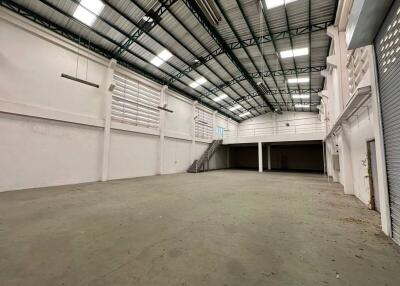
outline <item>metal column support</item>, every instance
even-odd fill
[[[263,171],[263,161],[262,146],[262,142],[258,142],[258,161],[259,173],[262,173]]]
[[[110,138],[111,120],[111,115],[112,95],[113,77],[115,68],[117,63],[115,59],[111,59],[107,68],[104,89],[104,124],[103,147],[102,168],[102,172],[101,181],[108,181],[109,161]]]

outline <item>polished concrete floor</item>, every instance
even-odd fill
[[[340,185],[328,183],[322,175],[287,173],[259,173],[251,171],[226,170],[199,174],[180,174],[76,185],[0,193],[0,285],[54,286],[59,285],[144,285],[148,286],[163,285],[282,285],[289,286],[330,285],[369,286],[400,285],[400,249],[381,233],[378,214],[369,210],[353,196],[344,196]]]

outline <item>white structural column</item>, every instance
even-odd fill
[[[268,170],[271,170],[271,146],[269,143],[267,146],[268,163]]]
[[[345,124],[342,124],[342,130],[340,134],[341,139],[339,149],[340,147],[340,175],[341,181],[344,187],[344,194],[354,194],[354,187],[353,172],[351,154],[350,140],[349,135],[349,131]]]
[[[104,82],[105,82],[104,87],[104,128],[103,145],[102,168],[102,172],[101,181],[107,181],[108,179],[109,162],[110,142],[111,117],[112,92],[114,88],[113,79],[114,71],[117,63],[115,59],[111,59],[108,66]]]
[[[379,197],[382,229],[385,234],[392,237],[391,219],[389,199],[389,192],[388,188],[387,175],[383,134],[383,130],[379,96],[378,81],[376,67],[376,61],[374,47],[370,45],[368,53],[371,75],[372,105],[373,113],[372,111],[375,140],[376,154],[378,179]]]
[[[219,139],[217,138],[216,127],[216,117],[217,111],[215,111],[213,112],[212,123],[212,137],[213,141],[215,139]]]
[[[262,146],[262,142],[258,142],[258,160],[259,172],[262,173],[263,171],[263,163]]]
[[[166,119],[165,112],[167,111],[161,110],[160,111],[160,131],[159,152],[159,168],[158,173],[163,175],[164,171],[164,152],[165,132],[165,117]],[[160,106],[162,106],[163,107],[166,103],[167,105],[167,96],[166,91],[168,88],[168,86],[164,85],[161,90],[160,95]]]
[[[196,107],[198,103],[199,102],[195,101],[192,106],[192,116],[191,133],[192,140],[191,149],[191,153],[190,160],[191,158],[191,163],[193,163],[195,159],[195,134],[195,123]]]

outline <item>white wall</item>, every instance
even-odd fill
[[[351,5],[338,5],[344,10],[340,12],[339,26],[328,27],[328,34],[333,40],[328,61],[328,69],[322,73],[326,78],[325,89],[321,94],[326,107],[325,113],[327,125],[326,149],[327,165],[327,172],[334,182],[340,182],[344,187],[344,193],[354,195],[362,201],[366,206],[370,206],[371,190],[369,181],[367,151],[367,142],[375,139],[378,176],[379,194],[382,228],[386,234],[390,236],[390,215],[387,186],[382,134],[376,71],[375,54],[372,46],[368,46],[358,50],[356,58],[363,58],[361,68],[353,68],[355,74],[361,73],[359,77],[350,78],[351,72],[347,69],[353,65],[356,61],[347,64],[349,52],[345,42],[345,25]],[[370,87],[371,91],[366,100],[355,93],[351,93],[349,86],[354,78],[361,79],[357,87]],[[333,154],[338,154],[340,162],[340,171],[333,169]]]
[[[317,113],[303,112],[284,112],[283,114],[269,113],[252,118],[244,121],[239,124],[237,129],[226,133],[224,140],[224,144],[246,143],[263,142],[278,142],[299,141],[322,140],[324,139],[326,126],[324,121],[321,121]]]
[[[0,131],[2,135],[0,142],[0,191],[97,181],[102,178],[103,156],[110,158],[105,178],[115,179],[154,175],[161,173],[170,173],[185,172],[191,164],[191,160],[200,156],[211,141],[193,139],[193,101],[170,91],[165,92],[168,106],[174,113],[165,113],[165,139],[161,141],[161,129],[148,129],[112,121],[108,151],[104,146],[106,99],[108,92],[105,87],[108,79],[108,60],[81,48],[79,58],[78,77],[85,78],[87,64],[89,68],[87,80],[99,84],[99,89],[85,85],[60,77],[61,73],[75,75],[78,49],[75,44],[0,7]],[[161,91],[161,86],[118,66],[116,71]],[[237,123],[217,114],[215,124],[225,124],[232,129],[236,128]],[[161,169],[160,154],[164,155],[163,165]],[[200,106],[209,112],[213,111]]]

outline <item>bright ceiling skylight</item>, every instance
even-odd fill
[[[292,97],[294,99],[309,99],[310,97],[310,95],[308,94],[293,94]]]
[[[250,115],[252,114],[250,112],[246,112],[244,113],[243,113],[238,116],[243,117]]]
[[[154,65],[158,67],[161,66],[164,62],[162,59],[157,56],[155,56],[150,62]]]
[[[105,5],[101,1],[97,0],[81,0],[73,15],[73,17],[85,24],[89,26],[93,25],[96,19],[96,15],[99,15],[103,9]]]
[[[172,57],[172,55],[168,50],[164,49],[158,56],[160,58],[165,61],[166,61]]]
[[[265,2],[267,9],[272,9],[281,6],[286,5],[293,2],[298,1],[296,0],[265,0]]]
[[[195,88],[207,82],[207,81],[204,77],[200,77],[202,78],[199,78],[195,81],[190,84],[189,86],[193,88]]]
[[[238,109],[242,108],[242,106],[238,104],[228,109],[231,111],[234,111]]]
[[[158,67],[164,63],[166,61],[172,57],[172,54],[167,50],[165,49],[161,52],[150,61],[152,64]]]
[[[225,94],[221,94],[221,95],[213,99],[215,102],[218,102],[228,97],[229,96]]]
[[[310,104],[295,104],[295,107],[298,108],[309,108],[310,106]]]
[[[292,49],[284,51],[281,51],[280,54],[281,58],[286,58],[295,57],[304,56],[309,54],[309,48],[299,48],[297,49]]]
[[[310,79],[308,78],[310,77],[304,77],[300,78],[292,78],[288,79],[288,83],[291,84],[306,83],[308,83]]]

